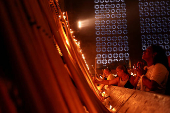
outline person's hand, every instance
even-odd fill
[[[143,75],[144,73],[144,68],[143,70],[144,66],[144,63],[142,62],[138,62],[137,65],[136,69],[137,73],[137,77],[138,75],[139,77]]]

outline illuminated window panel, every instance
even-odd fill
[[[127,28],[126,9],[126,5],[124,0],[94,0],[94,6],[95,12],[94,10],[95,16],[95,22],[96,42],[96,49],[97,55],[96,53],[97,63],[98,67],[102,67],[115,62],[121,61],[125,61],[129,62],[129,54],[128,35],[127,37],[128,32]],[[150,29],[149,32],[151,31]]]
[[[170,2],[167,0],[162,0],[157,1],[153,0],[139,0],[139,10],[140,24],[141,32],[142,46],[142,50],[146,50],[145,49],[152,44],[156,44],[161,46],[162,48],[166,50],[166,54],[169,55],[170,51]]]

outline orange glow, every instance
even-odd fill
[[[60,49],[58,45],[56,44],[57,49],[61,57],[62,56],[64,55],[62,54]]]
[[[103,98],[105,96],[105,92],[103,92],[102,94]]]
[[[85,59],[84,54],[82,54],[82,58]]]
[[[114,108],[111,110],[115,112],[117,110]]]
[[[82,49],[81,48],[80,53],[82,53]]]
[[[66,19],[66,16],[63,16],[64,19]]]
[[[66,42],[68,46],[69,44],[68,40],[67,39]]]
[[[74,31],[70,31],[71,35],[73,32]]]
[[[70,31],[71,35],[73,32],[71,28]]]
[[[67,45],[71,46],[70,45],[70,44],[66,35],[64,31],[63,32],[64,35]]]

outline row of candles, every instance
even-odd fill
[[[108,103],[110,104],[108,109],[112,112],[116,112],[116,110],[110,103],[110,102]],[[106,97],[105,101],[107,101],[111,101],[106,98],[110,96],[107,96],[106,92],[105,94],[105,91],[102,92],[102,97]],[[107,106],[107,105],[106,104],[106,106]]]
[[[84,54],[82,54],[82,49],[80,47],[80,41],[76,41],[78,40],[74,38],[76,37],[72,34],[75,32],[71,29],[69,29],[72,37],[73,37],[73,39],[75,43],[79,49],[79,53],[80,52],[85,63],[88,70],[89,70],[89,67],[86,61]],[[63,14],[63,18],[64,20],[67,19],[67,17],[65,12],[63,12],[62,16]],[[68,22],[68,20],[66,20],[67,26],[68,27],[69,27]],[[66,39],[66,43],[69,45],[68,39],[67,41]],[[62,18],[61,14],[60,16],[59,14],[59,18]],[[79,27],[80,25],[80,20],[79,22]]]

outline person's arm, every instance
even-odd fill
[[[113,84],[114,85],[118,85],[119,77],[116,78],[112,80],[107,80],[99,81],[95,81],[95,83],[106,84],[104,85],[109,85]]]
[[[98,90],[100,90],[101,92],[102,88],[106,85],[102,84],[99,86],[98,85]]]
[[[148,89],[152,91],[156,89],[159,85],[158,83],[153,80],[149,80],[146,76],[143,76],[142,81],[143,85],[145,85]]]
[[[137,76],[135,77],[131,77],[130,82],[134,87],[136,87],[140,78],[142,75],[142,73],[138,72],[137,71]]]

